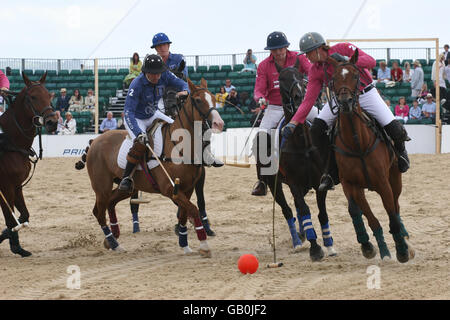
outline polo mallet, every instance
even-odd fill
[[[11,230],[14,232],[18,231],[21,229],[29,226],[29,224],[28,222],[20,223],[14,213],[14,212],[9,205],[3,194],[0,189],[0,194],[3,200],[7,206],[15,220],[17,224],[18,225]]]
[[[243,115],[244,115],[244,113],[241,108],[240,108],[234,104],[230,102],[225,100],[225,104],[226,103],[234,107]]]
[[[141,204],[148,203],[151,201],[149,200],[144,200],[142,194],[143,194],[142,191],[139,191],[139,197],[136,199],[131,199],[130,202],[132,204]]]
[[[243,148],[239,156],[240,159],[242,155],[242,154],[246,147],[252,132],[262,111],[264,110],[260,108],[260,109],[256,117],[249,134],[247,138]]]
[[[272,231],[273,235],[273,248],[274,262],[267,265],[267,268],[278,268],[283,266],[283,263],[279,262],[277,262],[276,255],[276,250],[275,239],[276,241],[275,234],[275,202],[277,189],[278,177],[279,173],[278,171],[279,167],[279,163],[278,161],[278,165],[277,172],[275,178],[274,190],[273,195],[273,217],[272,221],[273,227]],[[281,153],[280,151],[280,156],[279,162],[280,161],[281,157]]]
[[[175,182],[173,182],[173,181],[163,165],[160,160],[158,156],[151,147],[149,143],[147,141],[146,145],[149,149],[161,167],[171,183],[174,188],[172,199],[175,200],[177,199],[178,190],[179,190],[180,179],[178,178],[175,179]]]

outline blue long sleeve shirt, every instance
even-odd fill
[[[175,76],[172,72],[166,70],[161,76],[157,84],[153,84],[149,82],[144,73],[142,73],[132,81],[129,88],[124,107],[124,118],[130,130],[132,130],[136,137],[142,132],[137,123],[136,119],[146,120],[152,117],[158,109],[158,101],[163,97],[164,89],[168,86],[174,87],[179,91],[189,91],[188,84],[184,81]]]

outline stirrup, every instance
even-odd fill
[[[334,187],[334,182],[332,177],[328,174],[321,176],[320,184],[318,188],[318,191],[332,190],[336,189]]]
[[[130,193],[134,190],[134,182],[132,178],[133,177],[128,176],[126,177],[124,177],[120,183],[118,188],[120,191],[124,191]],[[128,184],[129,182],[129,186]]]

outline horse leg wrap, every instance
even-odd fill
[[[306,237],[308,241],[315,240],[317,239],[317,236],[312,224],[311,215],[309,214],[307,215],[303,215],[301,218],[303,227],[306,233]]]
[[[327,224],[321,225],[323,242],[325,247],[329,247],[333,246],[333,239],[331,235],[331,231],[330,228],[329,223],[325,223]]]
[[[135,233],[140,232],[139,224],[138,213],[136,212],[134,213],[132,213],[133,223],[133,233]]]
[[[294,249],[295,248],[302,245],[301,239],[299,237],[296,228],[295,221],[296,223],[296,219],[294,216],[287,221],[291,235],[293,244]]]
[[[362,212],[357,205],[353,200],[350,200],[348,204],[348,210],[352,219],[352,223],[353,223],[357,238],[358,243],[363,244],[367,243],[369,241],[369,237],[365,228],[364,222],[362,218]]]
[[[187,233],[187,226],[185,226],[179,225],[179,243],[180,247],[184,248],[188,246]]]
[[[116,215],[115,209],[109,211],[110,225],[112,232],[115,238],[118,239],[120,235],[120,230]]]
[[[390,258],[391,256],[388,248],[384,240],[383,231],[381,227],[380,228],[374,231],[373,234],[376,239],[379,248],[381,259],[382,259],[387,256],[388,257]]]
[[[401,235],[407,238],[408,239],[409,239],[409,235],[406,229],[400,216],[399,214],[400,229],[400,233],[403,234]]]
[[[206,232],[211,232],[210,225],[207,216],[206,211],[202,210],[199,211],[202,224]]]
[[[303,228],[303,226],[301,222],[301,210],[298,208],[296,208],[297,213],[297,217],[299,225],[299,231],[302,236],[303,234],[304,236],[305,232]]]
[[[117,248],[120,245],[114,237],[109,227],[107,226],[104,227],[102,227],[102,231],[103,231],[111,249],[113,250]]]
[[[408,247],[404,238],[402,234],[400,232],[398,233],[393,234],[393,238],[395,242],[395,246],[397,251],[397,255],[406,256],[408,255]]]
[[[207,237],[206,232],[203,226],[202,222],[199,217],[196,217],[194,220],[194,224],[197,235],[199,240],[201,241],[206,240]]]

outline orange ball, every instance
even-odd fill
[[[245,254],[240,257],[238,261],[238,267],[241,272],[241,273],[245,274],[249,273],[252,274],[256,272],[258,268],[259,264],[258,260],[254,255],[250,254]]]

